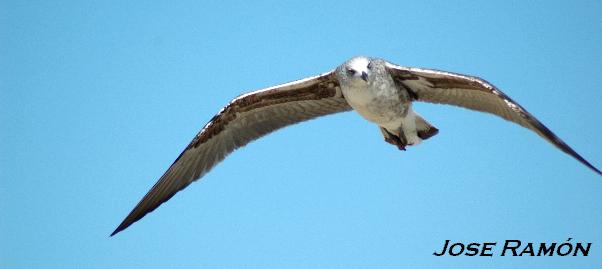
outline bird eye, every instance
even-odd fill
[[[346,70],[349,75],[354,75],[356,72],[356,70],[350,68],[346,68],[348,69]]]
[[[367,66],[367,68],[371,70],[373,66],[372,63],[373,62],[369,62]]]

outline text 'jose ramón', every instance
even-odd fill
[[[520,240],[504,240],[503,247],[499,253],[499,256],[588,256],[592,243],[571,242],[572,238],[568,238],[565,242],[539,243],[528,242],[523,244]],[[495,248],[498,242],[488,242],[480,243],[474,242],[466,244],[459,242],[455,243],[450,240],[445,240],[443,247],[440,251],[432,252],[436,256],[442,256],[446,255],[453,256],[492,256],[496,253]]]

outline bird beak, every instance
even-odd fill
[[[367,72],[362,72],[361,78],[365,81],[367,82],[368,78],[368,76]]]

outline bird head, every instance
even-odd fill
[[[355,57],[349,60],[343,64],[338,68],[337,73],[339,79],[348,83],[368,83],[370,80],[373,66],[371,58],[360,56],[359,57]]]

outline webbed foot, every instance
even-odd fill
[[[407,141],[403,135],[401,137],[393,134],[389,132],[389,131],[382,127],[380,127],[380,129],[386,142],[391,144],[397,146],[399,150],[401,150],[406,151]]]

